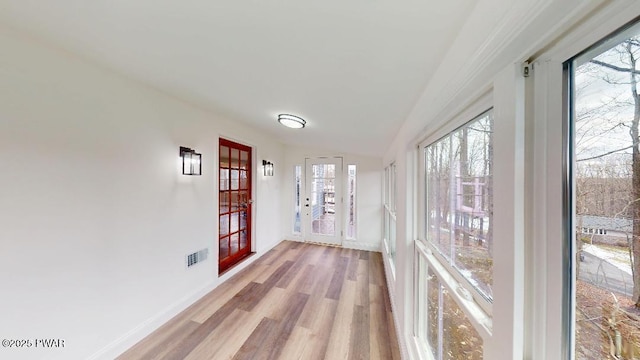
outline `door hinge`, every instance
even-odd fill
[[[533,73],[534,67],[534,63],[524,62],[522,64],[522,73],[523,77],[528,77]]]

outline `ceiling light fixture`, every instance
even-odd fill
[[[279,114],[278,117],[278,121],[283,125],[290,128],[296,128],[294,129],[304,128],[306,124],[306,121],[300,117],[294,115],[286,114]]]

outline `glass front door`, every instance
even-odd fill
[[[306,193],[304,201],[304,205],[306,222],[306,240],[316,242],[337,245],[342,244],[342,195],[341,191],[342,179],[342,158],[317,158],[313,159],[306,159]]]

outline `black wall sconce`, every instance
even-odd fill
[[[265,160],[262,161],[263,166],[264,176],[274,176],[274,164],[269,161]]]
[[[180,156],[182,159],[182,175],[201,175],[201,154],[197,153],[193,150],[189,148],[180,146]]]

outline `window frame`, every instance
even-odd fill
[[[385,167],[384,184],[384,194],[383,217],[383,232],[385,249],[391,265],[391,272],[395,280],[396,244],[397,239],[396,237],[397,229],[396,206],[397,187],[396,178],[396,164],[395,161]]]
[[[640,13],[640,2],[613,2],[604,6],[557,39],[553,39],[553,43],[530,60],[534,66],[533,77],[535,85],[526,98],[537,111],[527,111],[533,122],[531,156],[531,184],[528,188],[529,193],[543,193],[541,197],[531,197],[530,211],[532,215],[530,237],[545,240],[529,244],[528,268],[544,269],[541,273],[528,275],[528,314],[525,319],[527,335],[527,357],[574,359],[573,300],[575,292],[571,279],[573,272],[566,268],[572,259],[571,239],[572,235],[571,222],[569,218],[573,188],[570,176],[569,147],[569,115],[567,106],[569,99],[566,62],[589,49],[602,40],[622,29],[625,25],[637,20]]]
[[[494,224],[501,224],[494,227],[493,280],[493,302],[491,307],[501,311],[488,312],[473,301],[479,307],[464,307],[467,295],[456,290],[460,287],[464,289],[468,281],[458,282],[455,278],[449,287],[455,300],[477,331],[483,338],[483,359],[506,358],[522,358],[524,353],[524,290],[525,196],[524,174],[525,170],[525,111],[524,107],[525,85],[520,64],[510,64],[492,78],[484,87],[480,87],[467,104],[460,104],[457,111],[452,111],[450,117],[415,143],[419,160],[417,174],[418,216],[415,252],[435,264],[441,262],[434,255],[425,239],[426,213],[426,195],[424,186],[426,165],[422,149],[472,120],[490,108],[494,108],[493,121],[493,145],[494,149],[493,186],[501,191],[493,193]],[[422,314],[418,313],[422,300],[416,286],[420,280],[416,264],[414,264],[414,312],[413,334],[419,356],[428,358],[419,345],[417,322]],[[431,252],[423,255],[421,248]]]
[[[422,194],[420,207],[422,210],[420,220],[420,232],[419,237],[421,244],[429,250],[427,258],[432,257],[438,260],[440,266],[448,272],[458,284],[468,291],[476,302],[490,318],[493,312],[493,307],[492,302],[488,299],[471,284],[469,279],[462,275],[460,270],[450,264],[451,260],[445,257],[440,251],[432,242],[425,238],[427,218],[427,205],[426,194],[427,182],[425,177],[426,171],[426,153],[429,146],[433,145],[446,138],[452,138],[456,132],[475,121],[480,119],[488,113],[494,111],[490,103],[488,98],[483,98],[477,105],[473,107],[473,111],[481,111],[470,119],[440,137],[435,139],[431,137],[420,143],[419,149],[420,167],[420,171],[421,179],[419,183]],[[454,286],[450,281],[443,281],[441,278],[441,282],[448,284],[452,291]],[[446,275],[440,273],[439,277],[446,278]],[[440,269],[438,268],[433,270],[438,274]],[[483,108],[484,106],[485,110],[479,110]]]
[[[428,293],[427,281],[424,277],[430,267],[435,274],[439,281],[450,293],[452,298],[463,311],[465,316],[473,325],[485,344],[493,337],[493,331],[492,304],[476,291],[470,283],[459,271],[448,264],[449,262],[426,237],[427,223],[426,148],[453,134],[458,130],[479,118],[488,111],[493,110],[493,91],[487,90],[477,100],[440,128],[419,142],[416,150],[418,154],[418,183],[417,190],[418,196],[417,237],[415,243],[414,274],[414,320],[413,329],[414,341],[421,357],[432,360],[436,360],[429,349],[428,339],[421,339],[421,335],[426,334],[426,322],[423,318],[427,316],[427,306],[426,297]]]
[[[563,270],[562,275],[564,288],[562,301],[564,311],[562,319],[563,335],[563,342],[562,354],[573,360],[576,355],[576,312],[577,304],[577,255],[578,247],[576,235],[577,212],[576,205],[578,192],[576,186],[576,150],[575,146],[576,132],[576,116],[575,112],[576,96],[575,72],[586,59],[591,59],[626,39],[632,34],[640,34],[640,17],[629,21],[613,30],[562,63],[562,72],[563,142],[563,160],[564,178],[562,210],[563,214]],[[598,234],[599,229],[590,228],[590,233]]]

